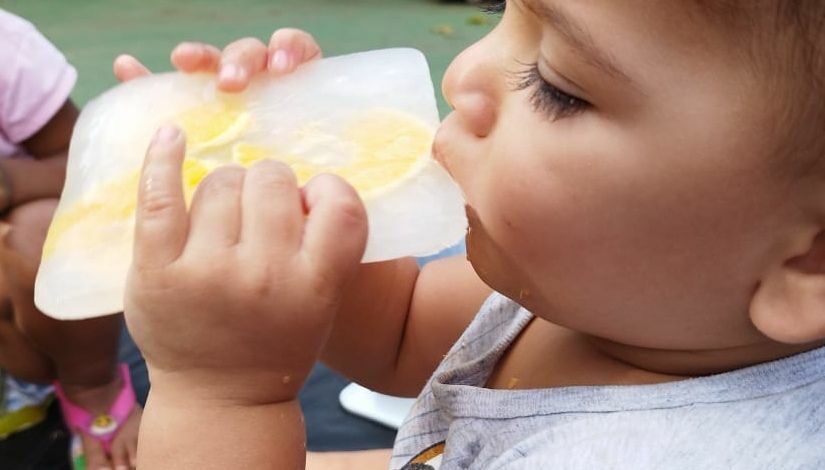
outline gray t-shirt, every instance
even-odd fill
[[[414,405],[396,437],[391,469],[561,469],[565,470],[644,469],[748,469],[825,469],[825,347],[784,359],[718,375],[654,385],[622,386],[584,386],[531,390],[495,390],[483,388],[496,362],[533,316],[509,299],[497,294],[488,299],[474,321],[445,358]]]

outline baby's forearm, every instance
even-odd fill
[[[39,160],[19,158],[7,159],[1,162],[3,173],[5,190],[0,196],[5,200],[0,200],[0,204],[13,207],[37,199],[56,198],[60,196],[64,182],[67,158],[67,154],[63,153]],[[9,195],[11,199],[10,204],[6,202]]]
[[[305,464],[305,434],[300,406],[297,400],[265,405],[241,405],[196,398],[186,390],[170,391],[154,381],[141,422],[138,453],[138,468],[155,470],[208,469],[222,470],[231,468],[250,469],[303,469]]]
[[[53,362],[58,380],[62,382],[68,393],[76,389],[85,389],[103,386],[111,383],[116,377],[117,346],[121,323],[120,317],[115,316],[72,322],[62,322],[47,317],[35,310],[21,309],[15,314],[24,317],[17,320],[24,326],[25,333]]]
[[[385,262],[362,265],[355,280],[347,286],[341,308],[336,316],[334,327],[322,354],[322,361],[352,379],[379,391],[388,377],[392,375],[403,334],[412,295],[419,270],[413,258]]]
[[[36,348],[32,344],[19,330],[11,319],[0,318],[0,368],[4,369],[13,376],[26,381],[36,383],[50,383],[54,378],[53,362]]]
[[[491,291],[479,278],[465,257],[456,256],[428,263],[420,272],[414,260],[408,259],[362,266],[356,281],[347,289],[342,307],[337,315],[333,332],[325,348],[322,360],[348,377],[374,390],[392,395],[415,396],[469,323]]]

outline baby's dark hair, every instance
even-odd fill
[[[748,56],[749,61],[755,68],[754,72],[768,78],[766,100],[772,101],[776,130],[780,135],[780,145],[776,154],[788,157],[779,160],[793,162],[793,172],[799,174],[825,174],[825,0],[694,0],[704,16],[723,27]]]

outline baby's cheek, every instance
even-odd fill
[[[547,221],[541,211],[542,207],[532,200],[531,192],[517,185],[511,186],[497,183],[503,183],[502,178],[493,183],[493,189],[484,192],[484,197],[475,199],[477,205],[473,207],[475,214],[471,211],[468,215],[471,222],[467,246],[484,247],[484,256],[499,258],[498,263],[507,265],[524,264],[525,260],[530,258],[530,253],[537,253],[547,248],[540,241],[543,237],[542,233],[547,229]],[[514,266],[501,266],[501,268],[512,270]]]

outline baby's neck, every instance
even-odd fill
[[[750,366],[793,355],[825,345],[825,341],[814,343],[793,345],[779,343],[767,340],[749,345],[713,350],[669,350],[641,348],[598,338],[584,336],[596,349],[606,356],[636,368],[654,373],[688,377],[716,374]]]
[[[537,318],[530,323],[506,352],[495,368],[487,383],[487,387],[501,389],[529,389],[570,386],[605,385],[631,385],[661,383],[724,372],[788,356],[818,347],[821,344],[795,345],[783,345],[767,341],[763,344],[711,351],[674,351],[639,348],[588,336]]]
[[[684,377],[646,371],[606,355],[585,336],[576,332],[535,317],[523,331],[498,362],[487,382],[488,388],[501,389],[534,389],[571,386],[622,385],[651,384],[679,380]]]

